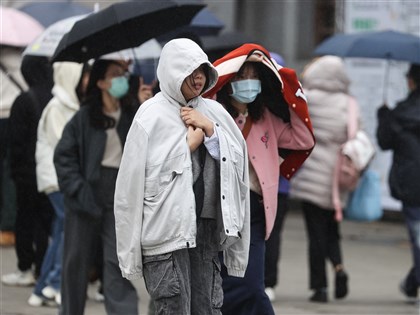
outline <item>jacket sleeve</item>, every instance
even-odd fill
[[[235,241],[231,244],[225,244],[224,249],[224,263],[230,276],[244,277],[248,263],[250,240],[250,211],[249,188],[248,156],[246,143],[233,120],[231,120],[231,126],[228,130],[221,128],[216,128],[219,139],[221,152],[221,194],[222,212],[227,213],[224,209],[226,198],[229,200],[227,212],[230,217],[243,217],[243,222],[242,227],[239,227],[239,235],[231,235],[231,231],[226,231],[226,225],[223,232],[227,237],[229,243]],[[235,153],[235,148],[239,148],[239,154]],[[225,223],[225,216],[223,220]]]
[[[311,132],[302,120],[298,116],[293,110],[289,110],[290,114],[290,123],[284,123],[279,117],[275,117],[277,129],[277,137],[278,147],[280,148],[296,150],[303,150],[310,149],[314,146],[315,142]]]
[[[30,111],[35,105],[30,103],[33,101],[25,94],[20,94],[15,100],[12,106],[9,119],[10,158],[11,172],[15,181],[23,181],[28,175],[32,173],[31,166],[28,162],[28,159],[31,153],[28,143],[30,141],[29,137],[31,136],[30,121],[33,115]]]
[[[84,180],[81,172],[79,152],[78,133],[77,119],[80,115],[76,115],[66,126],[63,132],[61,140],[58,143],[54,152],[54,164],[56,169],[60,190],[64,194],[70,196],[74,196],[83,184]]]
[[[142,258],[141,241],[143,214],[144,185],[148,139],[147,135],[140,125],[134,121],[128,134],[116,183],[114,206],[115,223],[116,227],[117,253],[119,264],[123,277],[131,280],[143,277],[142,268]]]
[[[47,193],[59,190],[57,176],[53,161],[54,151],[55,148],[61,135],[66,122],[63,123],[59,137],[53,144],[50,140],[51,135],[51,131],[48,127],[49,123],[54,120],[54,111],[52,111],[52,101],[44,109],[38,127],[37,132],[36,155],[36,167],[38,187],[39,191]]]
[[[393,117],[392,112],[388,107],[382,106],[377,110],[378,126],[376,131],[376,135],[378,144],[382,150],[394,149],[396,143],[398,143],[398,137],[403,134],[402,129],[398,124]]]

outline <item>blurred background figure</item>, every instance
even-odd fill
[[[271,302],[275,300],[275,288],[278,283],[279,275],[279,263],[281,255],[281,237],[285,218],[289,208],[289,201],[288,197],[289,191],[289,182],[287,179],[280,175],[279,182],[277,209],[276,216],[272,232],[269,238],[266,242],[265,261],[265,291]],[[270,52],[271,58],[275,60],[279,66],[286,66],[282,56],[274,52]]]
[[[35,149],[38,123],[42,110],[51,98],[52,78],[52,69],[46,57],[25,56],[22,61],[21,72],[29,87],[28,91],[21,93],[15,100],[12,107],[10,117],[10,140],[11,174],[16,186],[17,211],[15,224],[17,264],[18,270],[13,273],[2,276],[2,282],[7,285],[25,286],[34,284],[36,278],[40,275],[42,262],[47,248],[53,212],[50,204],[45,194],[38,192],[36,181]]]
[[[420,186],[418,182],[420,175],[420,64],[412,64],[406,76],[409,92],[407,98],[397,103],[396,107],[392,110],[385,105],[379,108],[377,114],[378,119],[377,138],[379,146],[384,150],[391,150],[393,154],[392,166],[389,175],[389,183],[391,194],[396,199],[401,201],[403,206],[402,211],[405,218],[412,250],[413,265],[405,278],[400,285],[400,289],[404,295],[410,298],[417,298],[420,284]]]
[[[36,155],[36,177],[38,190],[43,194],[47,196],[54,209],[54,217],[51,234],[51,242],[46,253],[42,267],[40,276],[37,281],[36,285],[28,301],[31,306],[40,306],[48,302],[60,303],[61,264],[64,223],[64,212],[63,197],[59,190],[58,182],[53,160],[53,156],[55,147],[60,138],[65,125],[72,116],[78,111],[80,102],[77,92],[82,80],[82,73],[83,65],[78,63],[68,62],[55,62],[53,66],[54,87],[52,89],[52,93],[53,97],[42,112],[37,130]]]
[[[103,288],[105,308],[108,314],[137,314],[138,297],[135,288],[128,280],[123,278],[118,263],[116,249],[115,222],[113,207],[115,184],[126,136],[139,103],[130,98],[129,87],[125,65],[113,60],[97,60],[92,67],[86,92],[86,98],[80,109],[67,124],[55,149],[54,160],[60,189],[64,196],[65,215],[64,220],[64,242],[63,253],[60,314],[84,314],[89,273],[94,257],[92,251],[96,245],[98,232],[100,234],[103,253]]]
[[[348,292],[348,276],[344,269],[340,239],[339,222],[336,221],[332,195],[333,173],[336,163],[338,153],[342,144],[347,140],[348,107],[350,98],[349,91],[350,82],[345,70],[344,63],[339,57],[331,56],[326,56],[316,59],[307,66],[302,76],[302,83],[307,100],[317,143],[311,155],[299,171],[291,181],[290,196],[302,201],[302,208],[304,215],[308,240],[309,270],[310,279],[309,286],[314,292],[310,298],[312,302],[328,302],[326,260],[330,260],[333,266],[335,277],[335,288],[334,295],[336,299],[344,298]],[[344,192],[341,196],[341,203],[344,204],[346,195]]]
[[[0,97],[1,101],[0,112],[0,246],[11,246],[15,245],[15,232],[14,234],[16,211],[15,187],[10,174],[10,145],[9,122],[10,111],[13,103],[17,96],[22,92],[27,89],[26,83],[20,71],[22,48],[0,45]]]

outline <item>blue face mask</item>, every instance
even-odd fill
[[[108,90],[111,96],[115,97],[115,98],[119,99],[126,95],[129,89],[129,85],[128,80],[125,76],[120,76],[118,77],[114,77],[111,81],[111,86]]]
[[[261,81],[254,79],[248,79],[232,82],[231,81],[232,92],[231,96],[236,100],[241,103],[246,104],[252,103],[256,99],[257,95],[261,92]]]

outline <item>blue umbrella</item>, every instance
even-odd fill
[[[378,58],[382,59],[403,61],[420,64],[420,37],[407,33],[392,31],[380,31],[378,32],[368,32],[353,34],[338,34],[331,37],[322,42],[314,51],[314,55],[334,55],[342,57]]]
[[[314,51],[314,55],[333,55],[341,57],[374,58],[384,59],[388,61],[385,71],[384,92],[383,100],[386,104],[385,94],[387,89],[389,65],[389,60],[403,61],[416,64],[420,64],[420,37],[412,34],[388,30],[388,31],[367,32],[352,34],[338,34],[331,37],[322,42]]]
[[[19,10],[24,12],[31,16],[41,23],[45,28],[56,22],[72,16],[80,15],[85,14],[92,13],[94,9],[91,9],[85,6],[70,2],[34,2],[26,4],[19,8]]]

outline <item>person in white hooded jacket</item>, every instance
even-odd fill
[[[114,208],[116,227],[118,259],[123,276],[129,279],[144,277],[146,287],[154,303],[155,311],[160,314],[221,314],[220,310],[223,300],[218,252],[224,250],[224,262],[230,275],[243,278],[247,266],[250,240],[249,176],[246,143],[234,121],[220,103],[200,96],[215,85],[218,77],[217,73],[200,47],[191,40],[183,38],[170,41],[163,47],[157,71],[161,92],[142,104],[135,117],[128,134],[116,185]]]
[[[83,65],[78,63],[70,62],[56,62],[53,64],[54,76],[54,86],[52,90],[53,97],[44,109],[41,116],[38,126],[36,150],[36,166],[37,184],[39,192],[45,193],[48,197],[54,209],[55,216],[51,232],[52,239],[44,259],[40,277],[38,279],[32,294],[27,302],[33,306],[41,306],[48,299],[53,299],[59,304],[61,301],[60,293],[61,277],[61,261],[63,242],[64,220],[64,210],[63,197],[59,189],[57,176],[53,161],[54,150],[61,137],[64,128],[66,124],[79,109],[80,102],[76,91],[81,81]]]

